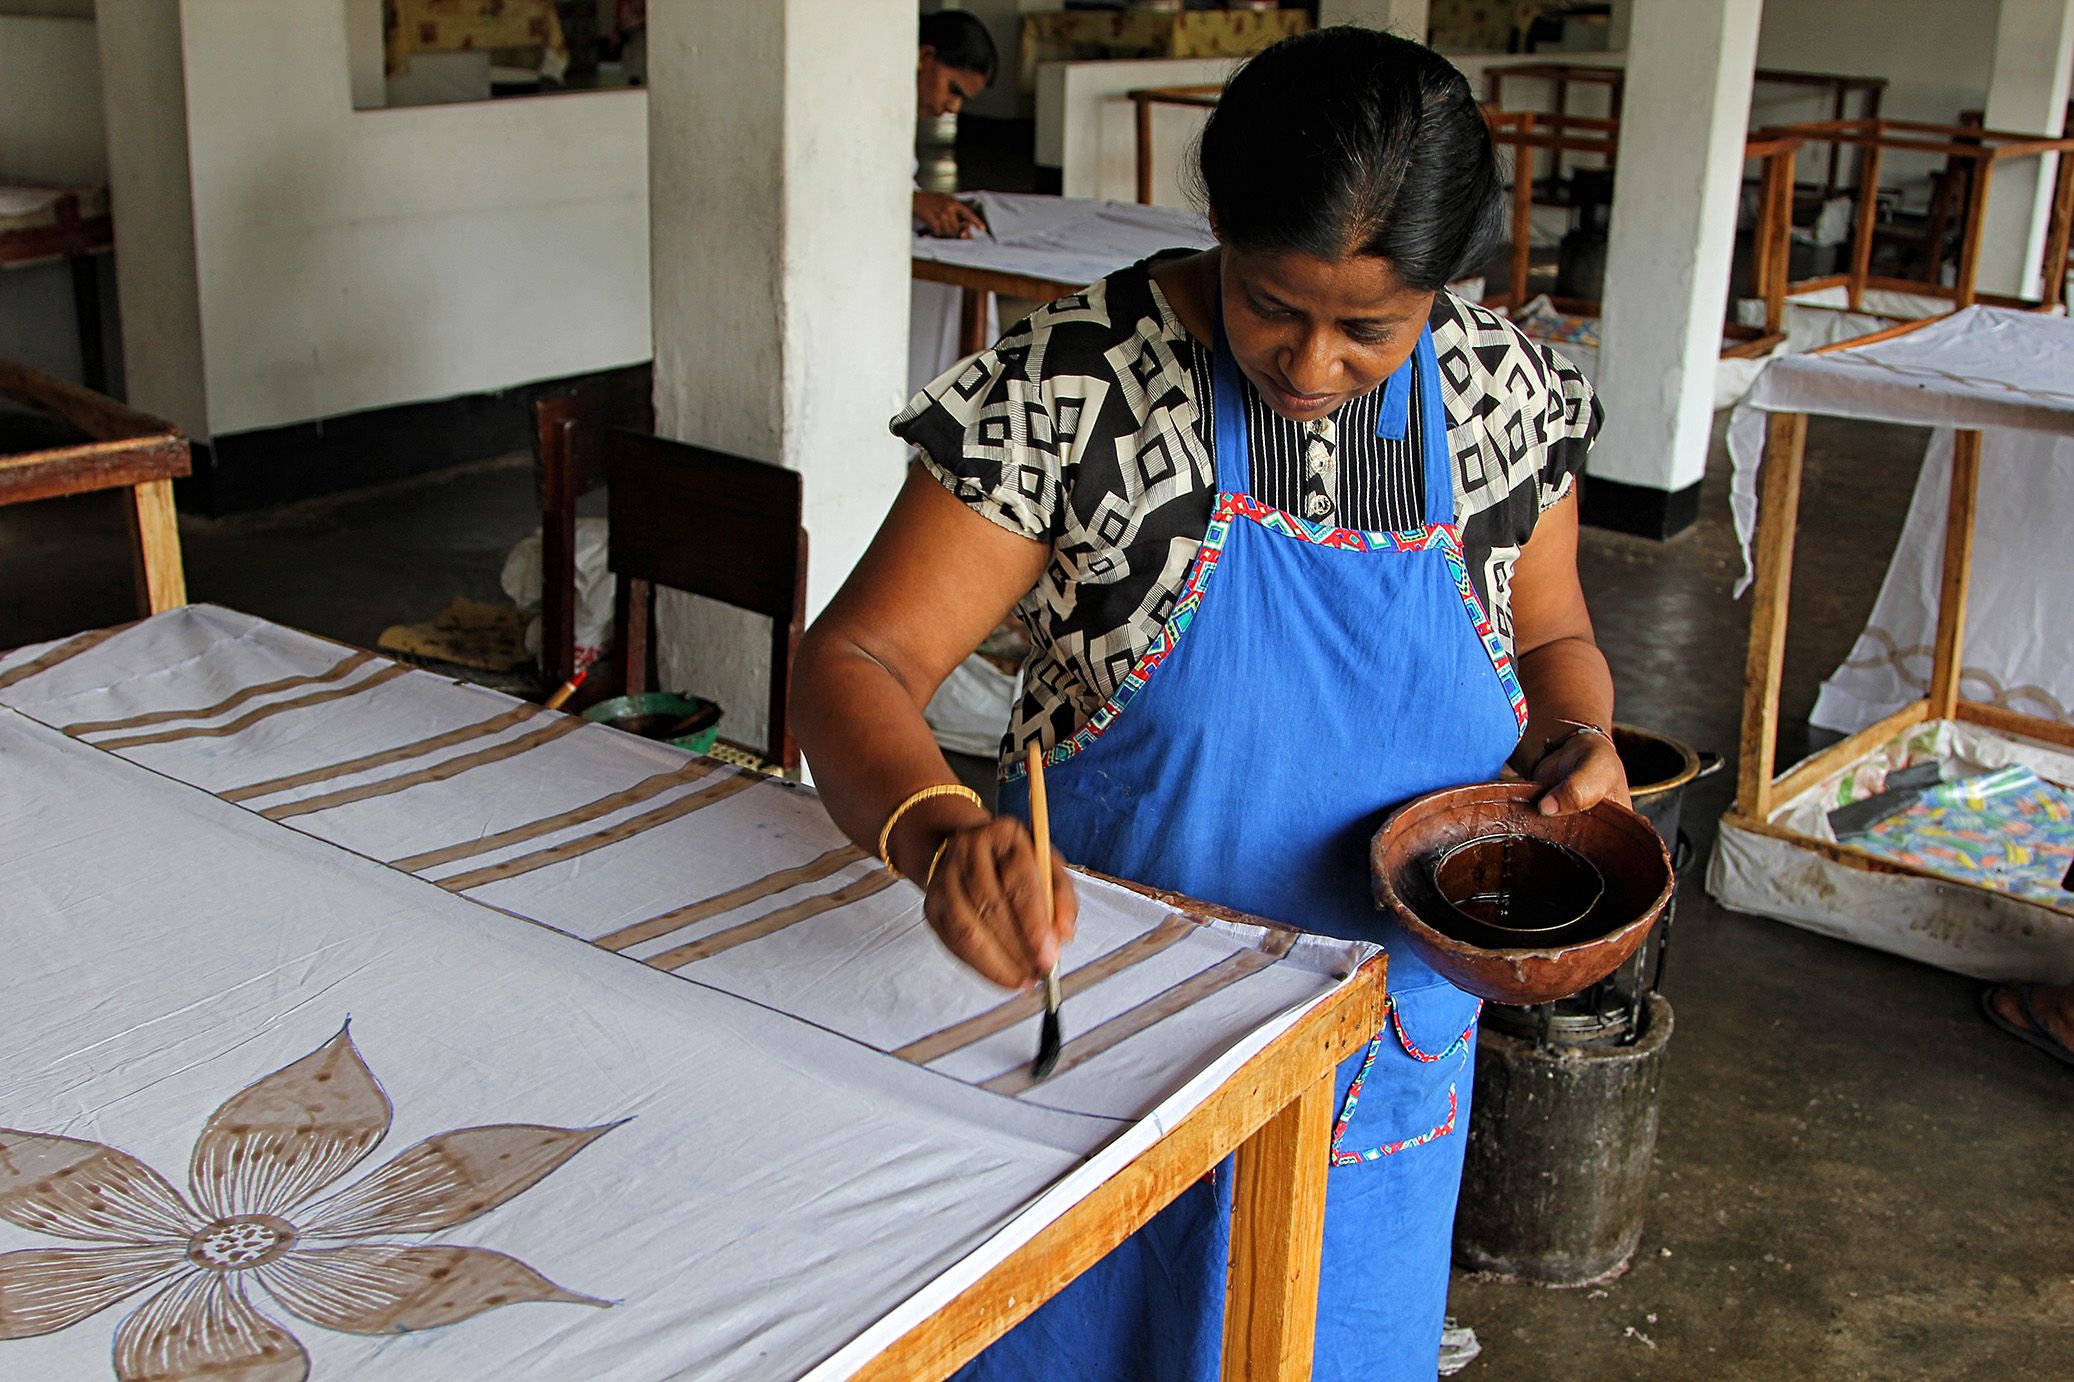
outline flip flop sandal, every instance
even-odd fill
[[[2004,985],[1990,985],[1982,989],[1979,996],[1979,1008],[1994,1026],[2052,1056],[2063,1063],[2074,1066],[2074,1052],[2054,1038],[2047,1030],[2031,1003],[2031,993],[2038,985],[2031,983],[2021,983],[2008,986],[2014,989],[2020,1011],[2031,1026],[2025,1027],[2009,1021],[1993,1006],[1993,994]]]

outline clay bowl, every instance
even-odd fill
[[[1456,986],[1493,1002],[1521,1006],[1545,1003],[1578,992],[1614,971],[1637,950],[1670,899],[1673,882],[1670,855],[1652,825],[1635,811],[1607,802],[1581,813],[1544,817],[1532,808],[1542,789],[1531,783],[1503,782],[1448,789],[1414,799],[1390,815],[1371,843],[1371,870],[1376,903],[1399,920],[1415,953]],[[1510,887],[1517,894],[1511,917],[1494,916],[1493,896]],[[1450,903],[1435,870],[1451,849],[1449,890],[1457,899]],[[1504,860],[1502,840],[1509,836],[1536,840]],[[1595,897],[1569,860],[1581,861],[1601,884]],[[1538,929],[1491,926],[1493,920],[1532,921]]]

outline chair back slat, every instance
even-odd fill
[[[808,538],[803,526],[803,486],[798,472],[622,428],[595,430],[573,423],[576,448],[595,447],[607,485],[610,526],[609,565],[621,586],[616,633],[628,688],[645,689],[654,644],[650,594],[655,586],[676,589],[768,617],[772,621],[765,758],[789,773],[800,764],[787,713],[791,666],[804,625]]]
[[[802,488],[798,472],[668,440],[614,428],[607,443],[608,503],[611,525],[610,569],[785,621],[791,619],[801,599],[795,548],[803,513]]]

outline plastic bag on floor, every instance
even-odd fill
[[[593,664],[609,649],[613,631],[615,580],[607,565],[609,523],[604,518],[580,518],[576,521],[574,542],[576,599],[574,620],[575,666],[579,671]],[[506,559],[499,585],[514,603],[531,613],[525,635],[527,650],[539,660],[542,644],[543,536],[537,528],[514,547]]]

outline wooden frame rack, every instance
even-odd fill
[[[130,409],[109,398],[10,361],[0,360],[0,394],[62,419],[89,436],[87,442],[0,457],[0,506],[120,487],[130,490],[128,513],[140,610],[148,615],[183,605],[187,599],[171,480],[191,474],[190,442],[172,425]]]
[[[1502,109],[1505,83],[1509,80],[1540,80],[1552,84],[1552,114],[1567,115],[1571,86],[1598,86],[1608,88],[1609,117],[1618,121],[1623,109],[1626,72],[1622,67],[1576,63],[1550,62],[1488,68],[1485,75],[1487,104]],[[1778,86],[1826,91],[1831,95],[1832,120],[1846,120],[1852,95],[1864,98],[1860,118],[1878,118],[1887,78],[1757,67],[1753,74],[1753,87]],[[1834,195],[1839,181],[1838,159],[1834,154],[1826,166],[1820,194],[1824,199]]]
[[[1760,200],[1756,234],[1758,291],[1765,304],[1765,320],[1761,329],[1725,321],[1724,334],[1734,342],[1723,349],[1723,356],[1762,357],[1782,341],[1795,159],[1801,141],[1783,133],[1751,137],[1744,157],[1759,162]],[[1536,151],[1590,153],[1612,161],[1618,149],[1619,119],[1541,112],[1499,110],[1485,107],[1494,142],[1513,151],[1515,170],[1528,163]],[[1222,90],[1216,84],[1137,89],[1127,93],[1135,108],[1137,200],[1149,205],[1153,189],[1153,108],[1160,105],[1214,109]],[[1534,201],[1533,178],[1515,174],[1511,200],[1511,274],[1506,294],[1486,297],[1484,303],[1517,312],[1530,298],[1526,290],[1531,252],[1528,235]],[[1557,308],[1582,315],[1598,315],[1599,303],[1559,298]],[[1504,69],[1515,73],[1555,71],[1554,65]],[[1619,69],[1577,68],[1595,79]]]
[[[1963,698],[1960,694],[1964,628],[1972,570],[1981,445],[1979,429],[1956,431],[1928,695],[1774,776],[1786,634],[1807,425],[1806,413],[1776,412],[1768,417],[1754,558],[1755,580],[1747,656],[1737,796],[1722,825],[1791,843],[1839,863],[1872,872],[1929,878],[1991,892],[1977,884],[1931,874],[1849,846],[1798,832],[1770,821],[1774,810],[1916,725],[1935,720],[1956,720],[2074,750],[2074,726]],[[1907,323],[1813,353],[1829,353],[1906,335],[1942,317]]]
[[[1976,304],[2035,310],[2054,308],[2057,299],[2050,295],[2041,301],[1979,291],[1978,277],[1988,201],[1996,169],[2009,161],[2074,152],[2074,137],[2043,137],[1965,126],[1878,118],[1827,121],[1775,127],[1761,132],[1765,137],[1793,138],[1805,145],[1827,144],[1856,146],[1861,152],[1848,271],[1788,283],[1787,292],[1797,294],[1844,287],[1849,311],[1861,311],[1867,290],[1894,291],[1949,301],[1953,310]],[[1877,196],[1883,154],[1891,150],[1940,155],[1969,169],[1954,285],[1871,274],[1873,243],[1877,229]],[[2055,187],[2044,259],[2048,282],[2053,281],[2052,266],[2067,264],[2074,223],[2074,178],[2062,178]]]

